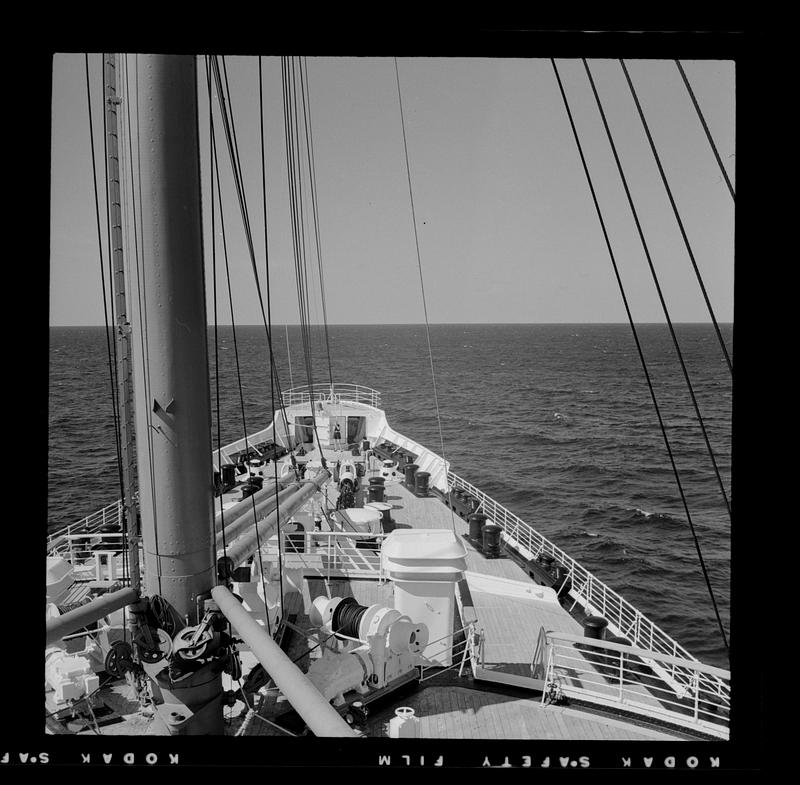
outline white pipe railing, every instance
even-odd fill
[[[634,647],[562,633],[546,632],[546,646],[537,648],[538,661],[532,662],[532,670],[544,666],[543,703],[555,690],[566,696],[605,706],[623,707],[631,712],[652,718],[665,720],[722,738],[728,738],[730,701],[730,672],[691,660],[657,653]],[[654,661],[664,670],[669,668],[684,675],[682,681],[689,686],[679,699],[672,689],[649,676],[643,665]]]
[[[697,659],[616,592],[597,578],[566,553],[509,510],[456,474],[449,472],[448,479],[452,488],[461,488],[476,497],[480,504],[478,509],[503,529],[503,538],[523,556],[533,560],[543,553],[551,555],[567,569],[572,585],[569,594],[589,615],[599,614],[608,621],[608,627],[612,634],[629,637],[634,645],[658,653],[696,661]]]
[[[459,676],[461,676],[467,660],[474,661],[476,644],[475,623],[471,622],[459,630],[445,635],[436,640],[428,642],[426,648],[442,641],[449,639],[453,641],[450,647],[450,654],[454,662],[449,666],[444,667],[437,663],[420,665],[420,683],[455,668],[459,668]],[[455,638],[463,633],[464,639],[455,643]],[[436,668],[436,672],[425,677],[424,673]]]
[[[74,523],[58,529],[50,534],[47,539],[47,549],[48,553],[61,546],[64,538],[71,535],[88,534],[99,532],[104,526],[113,524],[121,526],[123,509],[121,501],[117,501]]]
[[[375,408],[381,408],[381,394],[376,390],[365,386],[354,384],[335,384],[331,385],[314,385],[313,390],[313,402],[320,401],[330,403],[353,402],[367,404]],[[282,393],[282,407],[310,403],[312,399],[312,388],[306,385],[291,388]]]
[[[377,577],[380,582],[384,582],[386,578],[381,557],[381,549],[383,541],[387,535],[352,531],[335,531],[291,532],[284,529],[280,534],[284,538],[281,547],[284,567],[299,568],[330,579],[334,573],[344,573],[367,577]],[[278,541],[273,537],[262,548],[262,554],[266,559],[278,558]],[[373,541],[368,548],[355,546],[358,541]]]

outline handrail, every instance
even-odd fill
[[[85,535],[97,532],[106,525],[121,525],[123,510],[121,499],[112,503],[76,522],[59,528],[48,535],[46,546],[48,553],[63,543],[63,538],[70,535]]]
[[[540,658],[531,664],[544,670],[543,702],[548,696],[564,695],[607,707],[621,706],[639,715],[668,720],[685,728],[689,727],[722,738],[728,738],[730,699],[729,672],[691,660],[687,660],[610,642],[557,632],[549,632],[545,633],[547,647],[538,651]],[[663,670],[669,666],[683,673],[687,688],[677,697],[668,684],[652,679],[641,664],[656,662]]]
[[[601,581],[561,549],[513,513],[467,481],[452,472],[448,472],[448,482],[451,488],[462,488],[477,498],[480,503],[479,509],[504,530],[504,538],[524,556],[532,559],[543,553],[549,553],[567,569],[572,585],[569,593],[589,614],[597,613],[606,618],[610,631],[631,638],[634,644],[646,650],[697,661],[696,658],[616,592]]]
[[[333,571],[353,571],[363,576],[376,576],[381,583],[385,579],[384,568],[380,550],[385,534],[353,531],[308,531],[303,534],[303,550],[282,547],[284,566],[292,562],[299,561],[304,569],[323,574],[327,578],[331,577]],[[278,552],[277,543],[271,541],[262,545],[262,552],[266,557],[277,556]],[[375,548],[358,548],[354,545],[341,544],[352,540],[375,540]],[[286,538],[300,535],[281,529],[281,536]],[[307,557],[322,556],[322,565],[317,565]]]
[[[420,664],[420,683],[457,667],[459,668],[459,677],[462,673],[467,659],[474,660],[474,644],[475,622],[470,622],[455,632],[448,633],[433,641],[429,641],[426,648],[449,638],[453,639],[450,649],[450,656],[457,660],[447,667],[434,662]],[[426,669],[438,668],[436,672],[428,676],[424,676]],[[464,639],[458,642],[454,640],[460,633],[464,633]]]
[[[337,383],[332,385],[314,385],[313,390],[313,401],[335,403],[348,402],[365,403],[375,408],[381,408],[381,392],[359,384]],[[312,402],[312,388],[308,385],[301,385],[282,392],[282,407],[284,407]]]

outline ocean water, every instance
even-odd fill
[[[431,337],[445,454],[454,471],[505,505],[611,586],[704,662],[728,668],[728,661],[629,325],[431,325]],[[50,332],[48,528],[55,528],[76,520],[119,498],[104,328],[53,328]],[[669,333],[663,324],[638,327],[654,387],[726,632],[730,616],[730,520]],[[439,453],[440,443],[425,328],[419,325],[359,326],[329,327],[333,381],[362,384],[380,390],[390,425]],[[270,422],[270,395],[267,346],[264,327],[238,327],[219,330],[220,419],[223,445],[244,434],[235,362],[238,349],[246,427],[251,432]],[[680,346],[728,498],[730,494],[732,381],[711,325],[676,325]],[[288,327],[273,330],[273,347],[283,389],[307,383],[299,327]],[[321,328],[312,332],[313,383],[328,384],[329,370]],[[214,343],[209,330],[212,404],[214,410]],[[732,326],[722,325],[723,335],[731,352]]]

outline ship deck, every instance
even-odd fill
[[[460,677],[457,668],[436,675],[368,717],[362,728],[367,736],[385,736],[396,706],[412,707],[420,720],[418,731],[421,738],[608,740],[688,739],[687,735],[670,729],[573,707],[542,703],[539,682],[531,678],[531,660],[541,628],[581,634],[581,626],[560,604],[536,598],[536,584],[511,557],[487,558],[467,540],[468,524],[435,496],[417,497],[400,483],[386,483],[384,501],[392,506],[392,523],[383,531],[405,528],[452,529],[466,546],[467,575],[460,587],[454,630],[474,620],[485,635],[482,666],[476,674],[468,666]],[[316,596],[352,596],[362,605],[393,603],[393,583],[355,577],[306,577],[302,593],[287,596],[287,612],[294,614],[294,625],[301,630],[308,624],[307,612]],[[246,727],[246,735],[285,735],[270,722],[285,728],[300,730],[286,704],[274,691],[263,691]],[[305,671],[316,652],[309,654],[310,641],[297,633],[287,653]],[[495,589],[509,587],[522,596],[499,595]]]
[[[452,530],[466,547],[466,574],[458,585],[453,627],[457,631],[472,621],[484,636],[481,665],[472,668],[469,661],[460,676],[459,669],[426,671],[426,680],[411,691],[398,692],[390,701],[372,710],[360,727],[367,736],[385,736],[396,706],[411,706],[419,719],[418,734],[423,738],[606,740],[690,739],[690,735],[637,718],[623,717],[582,707],[542,703],[541,682],[532,677],[531,662],[541,629],[581,635],[581,624],[559,603],[538,595],[537,585],[519,563],[506,552],[495,558],[487,558],[468,538],[468,524],[436,496],[418,497],[399,482],[386,482],[384,501],[391,505],[391,524],[384,526],[384,533],[405,528]],[[301,592],[287,593],[285,613],[289,620],[286,651],[304,672],[320,651],[308,651],[313,647],[308,612],[316,596],[352,596],[365,607],[377,603],[393,606],[393,582],[366,577],[315,577],[307,572]],[[251,705],[239,703],[227,712],[227,734],[283,736],[288,732],[302,733],[303,727],[286,700],[269,682],[266,688],[250,693]],[[102,733],[121,734],[153,733],[148,719],[130,710],[134,703],[124,683],[107,692],[105,703],[122,721],[104,726]],[[285,554],[284,567],[313,567],[313,554]],[[241,652],[245,672],[256,663],[250,652]],[[325,450],[329,462],[346,454]],[[224,676],[226,690],[238,688]],[[306,459],[317,458],[312,450]]]

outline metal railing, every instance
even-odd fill
[[[448,483],[451,489],[460,488],[475,496],[479,502],[477,510],[484,514],[503,529],[502,538],[522,556],[532,561],[543,554],[551,555],[567,569],[571,586],[568,593],[575,603],[580,604],[588,615],[600,615],[608,621],[608,629],[612,634],[626,637],[637,647],[663,655],[696,661],[698,660],[632,605],[582,566],[566,553],[513,513],[480,490],[452,472],[448,472]],[[660,675],[667,679],[675,679],[673,687],[678,692],[691,687],[683,680],[680,670],[670,669]],[[655,668],[661,668],[656,661]]]
[[[104,533],[96,532],[76,534],[63,535],[57,546],[50,550],[48,554],[59,556],[73,565],[75,581],[105,581],[126,584],[130,583],[130,577],[127,572],[127,548],[124,536],[121,532]],[[143,565],[143,556],[140,545],[139,564]]]
[[[376,408],[381,408],[381,393],[364,385],[346,384],[321,385],[313,387],[313,402],[335,403],[348,402],[364,403]],[[308,403],[312,402],[312,390],[310,386],[304,385],[285,390],[282,395],[282,407]]]
[[[475,621],[470,623],[456,631],[428,643],[426,649],[433,645],[449,639],[452,641],[450,648],[450,655],[454,661],[451,665],[443,667],[441,664],[433,663],[420,665],[420,683],[458,667],[458,675],[461,676],[467,661],[474,662],[477,649],[480,644],[480,636],[476,629]],[[436,672],[425,675],[426,671],[430,671],[435,668]],[[455,640],[459,635],[463,635],[463,639],[459,641]]]
[[[537,647],[532,666],[532,674],[543,673],[545,684],[542,697],[543,703],[554,696],[562,695],[605,706],[617,707],[647,717],[665,720],[721,738],[729,738],[730,672],[690,660],[661,654],[634,647],[562,633],[546,632]],[[654,662],[663,670],[682,674],[681,682],[688,686],[678,697],[669,685],[651,675],[648,665]]]
[[[74,523],[61,528],[53,532],[48,536],[46,545],[48,554],[62,548],[67,542],[66,538],[72,535],[79,535],[92,534],[98,532],[107,525],[122,525],[123,508],[121,500],[117,501]]]
[[[282,531],[282,561],[284,568],[301,569],[329,580],[335,574],[343,574],[359,577],[376,577],[380,583],[387,579],[381,557],[381,547],[386,535],[366,532],[299,532],[295,533]],[[262,555],[270,560],[278,558],[278,545],[277,538],[273,538],[262,547]],[[367,546],[357,547],[357,542],[363,542]]]

